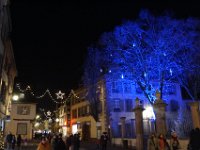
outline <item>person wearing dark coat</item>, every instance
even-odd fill
[[[15,148],[16,139],[15,135],[12,135],[12,150],[16,149]]]
[[[8,135],[6,136],[7,150],[12,150],[12,138],[13,136],[11,132],[9,131]]]
[[[56,150],[66,150],[66,146],[62,138],[62,134],[59,134],[57,144],[56,146]]]
[[[55,134],[51,140],[51,144],[52,150],[57,150],[58,142],[58,136]]]
[[[74,150],[79,150],[80,144],[80,137],[79,133],[75,133],[77,134],[74,134],[74,139],[73,137],[74,141],[73,139],[74,145]]]
[[[22,139],[20,133],[17,137],[17,150],[20,150],[21,146]]]
[[[67,136],[66,141],[66,150],[71,150],[72,140],[73,137],[71,137],[71,135],[69,136]],[[72,135],[72,136],[73,136],[73,135]]]
[[[107,132],[103,132],[102,136],[101,134],[101,140],[100,138],[102,150],[106,150],[107,149],[107,145],[108,137]]]
[[[188,149],[191,150],[199,150],[200,148],[199,140],[200,136],[200,129],[198,128],[194,128],[196,129],[192,129],[190,133],[190,140],[188,145]]]

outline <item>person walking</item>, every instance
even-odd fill
[[[72,140],[70,137],[72,135],[66,137],[66,150],[71,150]]]
[[[79,133],[75,133],[77,134],[74,134],[74,139],[73,137],[74,141],[74,150],[79,150],[80,144],[80,137]]]
[[[158,150],[170,150],[170,147],[166,139],[163,134],[160,134],[158,138]]]
[[[148,139],[147,148],[149,150],[158,150],[158,143],[155,133],[151,133]]]
[[[16,139],[15,135],[12,135],[12,150],[16,149],[15,148]]]
[[[69,150],[74,150],[74,135],[71,133],[69,137],[70,143]]]
[[[199,150],[200,148],[199,140],[200,134],[200,129],[198,128],[194,128],[196,129],[192,129],[190,133],[190,138],[189,142],[188,147],[189,150]]]
[[[179,139],[178,138],[176,132],[172,132],[170,140],[170,146],[171,150],[178,150],[180,147]]]
[[[9,131],[6,137],[7,149],[8,150],[12,150],[12,133]]]
[[[58,137],[55,133],[53,137],[51,140],[51,144],[52,150],[57,150],[58,142]]]
[[[22,139],[20,134],[18,134],[17,139],[17,150],[20,150],[21,149],[21,145]]]
[[[37,150],[51,150],[51,147],[49,143],[47,138],[46,137],[42,137],[41,141],[38,145]]]
[[[106,150],[107,148],[107,143],[108,139],[107,132],[103,132],[102,136],[101,134],[101,140],[100,138],[102,150]]]
[[[66,150],[66,146],[62,138],[62,134],[59,134],[58,139],[57,145],[56,146],[56,150]]]

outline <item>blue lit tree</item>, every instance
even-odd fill
[[[187,67],[188,68],[185,72],[185,73],[180,75],[178,78],[178,80],[182,87],[184,88],[188,95],[190,99],[195,100],[199,100],[200,96],[200,55],[198,50],[191,55],[186,55],[183,57],[181,59]],[[190,64],[188,64],[188,59],[192,61],[193,61],[193,66]]]
[[[101,54],[98,50],[91,46],[91,47],[88,48],[88,52],[85,64],[84,80],[84,84],[87,90],[87,93],[86,98],[89,100],[90,104],[90,114],[92,115],[95,120],[95,121],[99,121],[98,114],[99,116],[100,108],[99,94],[98,83],[100,76],[101,78],[101,74],[103,71],[104,70],[100,70],[100,62]]]
[[[187,71],[193,72],[195,63],[192,59],[194,52],[199,51],[197,41],[200,35],[198,31],[199,20],[193,18],[181,19],[175,19],[169,15],[155,16],[143,9],[140,14],[138,19],[134,21],[128,21],[121,25],[116,27],[112,32],[104,33],[100,38],[96,46],[96,51],[103,53],[103,55],[98,55],[99,59],[96,60],[98,65],[93,64],[98,71],[100,67],[113,71],[106,77],[112,79],[117,79],[117,77],[128,78],[135,81],[135,82],[142,90],[150,102],[153,103],[155,99],[154,95],[157,88],[161,93],[161,97],[165,89],[166,84],[180,81],[179,77],[183,75]],[[186,56],[188,58],[186,66],[184,61],[181,59]],[[155,82],[158,84],[153,84]]]

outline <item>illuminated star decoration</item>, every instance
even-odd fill
[[[51,116],[51,112],[49,111],[47,111],[47,116]]]
[[[57,97],[57,99],[63,99],[63,98],[65,94],[66,93],[62,93],[59,89],[59,91],[60,92],[56,93]]]

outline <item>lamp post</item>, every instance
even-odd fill
[[[18,101],[19,100],[19,96],[15,94],[14,96],[13,94],[12,100],[14,101]]]

